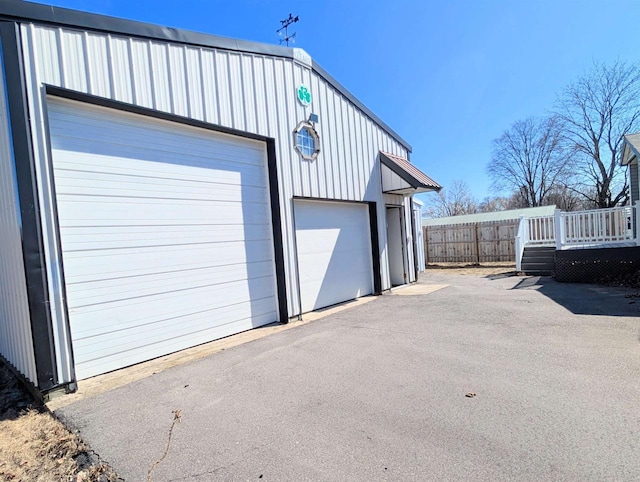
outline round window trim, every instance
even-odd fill
[[[315,160],[320,152],[319,143],[319,135],[311,123],[303,121],[299,123],[293,133],[294,147],[303,158],[309,160]]]

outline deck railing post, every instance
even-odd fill
[[[518,272],[522,271],[521,266],[524,248],[528,240],[527,229],[528,221],[524,215],[520,215],[517,234],[515,240],[516,264],[516,271]]]
[[[564,242],[564,230],[562,224],[561,209],[555,209],[554,214],[554,232],[555,238],[556,250],[560,250]]]

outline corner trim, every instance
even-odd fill
[[[45,391],[58,385],[52,321],[51,317],[43,236],[34,158],[26,92],[24,67],[22,57],[20,33],[18,24],[13,22],[0,22],[0,36],[2,43],[6,81],[19,201],[22,220],[22,242],[34,353],[39,390]]]
[[[77,380],[75,366],[75,358],[73,348],[73,343],[68,306],[68,301],[66,279],[63,256],[62,243],[57,198],[57,190],[53,164],[53,155],[51,147],[51,131],[49,123],[49,116],[47,99],[46,86],[41,86],[40,91],[42,114],[44,126],[45,149],[47,153],[49,177],[52,181],[50,186],[52,215],[51,224],[56,236],[58,256],[56,260],[59,268],[60,288],[62,296],[62,308],[64,311],[64,318],[67,342],[65,346],[69,362],[69,369],[70,381],[66,383],[76,386]],[[59,343],[63,340],[58,339]],[[53,390],[58,387],[52,387]]]
[[[274,139],[267,139],[267,160],[270,201],[274,251],[274,259],[276,271],[277,291],[280,323],[287,324],[289,320],[286,286],[285,261],[283,241],[282,222],[279,195],[279,185],[277,167],[276,145]]]
[[[374,275],[374,294],[378,295],[382,295],[382,279],[380,257],[378,223],[377,210],[377,202],[368,202],[371,239],[371,245],[373,265]]]

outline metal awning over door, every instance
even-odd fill
[[[412,194],[431,191],[439,191],[441,186],[411,163],[406,159],[386,152],[380,151],[380,158],[382,170],[382,182],[383,192],[393,194]]]

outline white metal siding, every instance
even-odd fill
[[[42,115],[39,97],[40,86],[45,83],[190,117],[275,138],[278,163],[288,301],[291,315],[295,315],[299,305],[293,234],[292,195],[379,202],[378,217],[383,288],[389,288],[386,255],[383,247],[386,242],[384,207],[382,203],[380,166],[376,156],[381,149],[407,158],[407,150],[381,127],[313,71],[288,59],[189,46],[96,33],[79,32],[72,29],[25,24],[22,28],[25,62],[30,70],[28,90],[32,99],[32,120],[35,131],[42,130]],[[307,118],[311,112],[318,114],[320,119],[317,128],[321,138],[321,153],[315,161],[304,161],[292,146],[292,132],[298,122]],[[300,83],[308,84],[313,96],[313,105],[305,108],[295,99],[295,87]],[[39,152],[39,160],[46,165],[46,155]],[[40,173],[46,185],[46,174],[41,166]]]
[[[7,102],[7,97],[2,55],[0,49],[0,353],[19,371],[32,382],[37,385],[37,376],[34,355],[21,240],[21,231],[14,163]]]
[[[373,293],[373,270],[372,265],[368,205],[353,203],[326,202],[295,200],[294,204],[298,261],[300,273],[301,313],[304,313]]]
[[[638,175],[639,171],[638,166],[638,159],[629,164],[629,170],[630,192],[631,204],[634,205],[640,198],[640,193],[638,180]]]
[[[411,185],[404,180],[398,175],[392,171],[388,166],[382,165],[382,187],[383,191],[396,191],[406,189],[411,189]]]
[[[79,380],[278,320],[265,143],[109,109],[51,97],[47,101],[67,299],[77,374]]]

